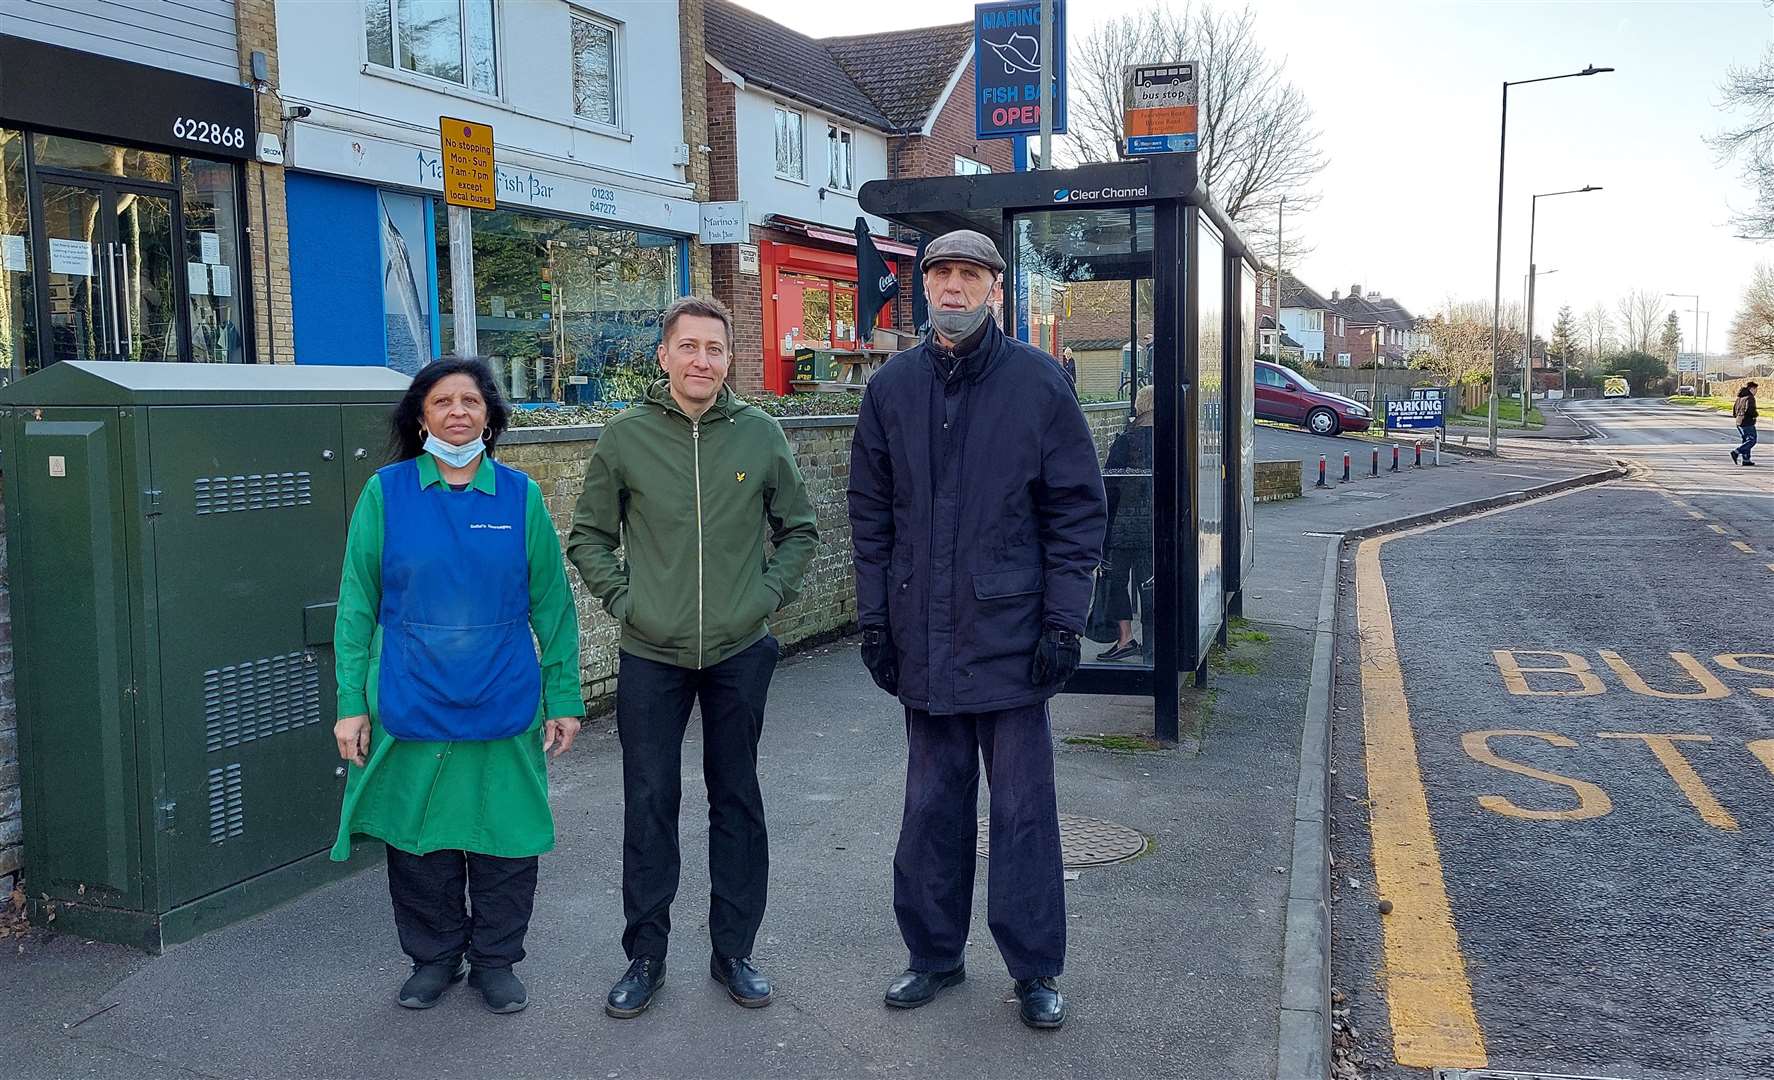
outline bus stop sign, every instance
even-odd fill
[[[1200,64],[1193,62],[1132,66],[1123,68],[1123,129],[1126,135],[1125,152],[1130,156],[1158,153],[1193,152],[1198,149],[1198,113]]]
[[[976,76],[976,139],[1007,138],[1040,133],[1041,0],[1008,0],[975,5],[974,44]],[[1054,12],[1052,71],[1053,75],[1053,133],[1066,133],[1065,0],[1051,0]]]

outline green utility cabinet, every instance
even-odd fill
[[[24,815],[25,872],[34,921],[154,951],[269,907],[338,874],[327,855],[335,834],[344,773],[331,734],[337,707],[331,642],[342,554],[350,511],[366,479],[386,458],[388,416],[410,379],[386,368],[62,361],[0,390],[0,469],[3,473]]]

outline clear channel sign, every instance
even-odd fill
[[[1198,114],[1201,65],[1195,61],[1168,64],[1132,65],[1123,68],[1123,125],[1126,153],[1131,156],[1159,153],[1192,152],[1198,150]]]

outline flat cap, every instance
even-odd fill
[[[935,263],[943,261],[963,261],[972,262],[989,268],[996,273],[1005,270],[1005,262],[991,239],[982,233],[972,230],[956,230],[940,236],[928,244],[920,264],[920,269],[927,269]]]

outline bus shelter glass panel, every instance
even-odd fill
[[[1083,658],[1086,667],[1152,667],[1154,648],[1153,478],[1155,454],[1152,380],[1153,210],[1144,208],[1045,210],[1015,217],[1013,251],[1018,306],[1032,317],[1026,339],[1055,354],[1070,346],[1078,368],[1078,394],[1085,401],[1121,402],[1120,422],[1111,437],[1097,439],[1109,509],[1104,565],[1098,571]]]
[[[1258,341],[1258,327],[1256,309],[1256,277],[1249,265],[1241,262],[1239,363],[1242,374],[1239,383],[1241,399],[1238,405],[1238,429],[1242,512],[1240,516],[1242,536],[1240,546],[1241,564],[1239,578],[1241,588],[1247,587],[1254,560],[1254,531],[1255,409],[1254,372]]]
[[[1198,454],[1196,476],[1196,512],[1198,643],[1201,658],[1219,630],[1224,609],[1222,551],[1222,533],[1224,522],[1224,491],[1223,474],[1225,417],[1223,344],[1224,326],[1224,251],[1221,237],[1203,214],[1196,215],[1196,265],[1204,271],[1195,275],[1198,290],[1196,411]]]

